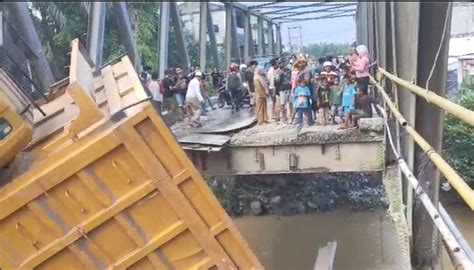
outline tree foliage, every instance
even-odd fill
[[[303,52],[308,54],[313,57],[322,57],[330,55],[333,56],[350,54],[350,49],[348,45],[347,44],[331,43],[319,42],[321,43],[316,43],[308,45],[303,48]]]
[[[56,79],[60,79],[67,76],[69,61],[70,41],[78,37],[82,44],[86,46],[86,39],[88,16],[88,2],[31,2],[29,6],[31,15]],[[156,69],[158,65],[158,40],[159,18],[159,2],[129,2],[128,6],[137,45],[138,52],[143,65]],[[103,63],[108,62],[127,52],[120,40],[120,36],[112,3],[108,2],[106,6],[105,31],[103,53]],[[183,33],[188,52],[190,64],[198,63],[198,43],[190,31],[184,29]],[[181,56],[177,50],[177,41],[172,27],[170,27],[169,42],[169,54],[168,61],[170,66],[177,66]]]
[[[470,182],[471,186],[474,185],[474,129],[454,116],[448,115],[444,123],[444,155],[447,159],[448,163],[453,166],[458,173],[463,176],[464,180]],[[461,91],[461,96],[459,104],[467,109],[474,110],[474,83],[464,84]]]

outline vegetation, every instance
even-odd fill
[[[447,115],[444,124],[444,157],[446,157],[449,164],[453,166],[456,171],[463,177],[465,181],[469,182],[471,186],[474,186],[474,172],[473,168],[474,164],[474,129],[457,118],[451,115]],[[466,84],[461,88],[459,105],[474,111],[474,82]]]
[[[29,2],[29,8],[37,30],[56,79],[60,79],[67,76],[67,68],[69,61],[70,41],[78,37],[82,44],[86,45],[88,3],[84,2]],[[135,33],[138,51],[143,65],[156,69],[158,65],[157,42],[159,15],[159,2],[130,2],[128,6],[131,17],[132,27]],[[107,8],[105,22],[105,28],[103,59],[104,63],[116,58],[126,52],[125,47],[120,43],[119,33],[113,8],[112,3],[107,3]],[[187,45],[190,63],[198,63],[198,43],[190,31],[184,30],[184,37]],[[179,56],[176,39],[173,33],[173,28],[170,26],[169,65],[179,65]]]
[[[333,56],[342,55],[346,55],[350,54],[350,48],[347,44],[335,43],[326,43],[320,42],[322,43],[316,43],[308,45],[303,48],[303,52],[308,54],[314,57],[318,57],[331,55]]]

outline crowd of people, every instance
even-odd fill
[[[373,98],[368,95],[370,59],[369,53],[366,46],[360,45],[355,48],[351,55],[335,57],[327,56],[314,60],[308,59],[303,55],[294,55],[288,60],[275,58],[270,61],[271,66],[267,71],[255,61],[239,65],[232,62],[225,76],[215,68],[211,74],[213,87],[217,89],[224,85],[227,92],[231,98],[232,110],[239,111],[243,98],[249,96],[251,110],[255,113],[259,125],[271,122],[297,124],[300,129],[305,119],[308,126],[315,124],[325,125],[332,124],[339,124],[343,128],[358,127],[358,119],[372,117],[372,109],[374,102]],[[161,112],[164,100],[173,100],[178,107],[182,118],[186,120],[190,126],[201,126],[200,116],[207,113],[207,106],[215,110],[214,104],[210,101],[205,81],[205,75],[198,65],[192,68],[187,76],[180,68],[166,70],[164,78],[158,81],[158,74],[152,73],[150,77],[146,72],[141,74],[142,81],[152,97],[154,106]]]

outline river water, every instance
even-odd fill
[[[338,270],[393,269],[401,269],[401,262],[403,258],[394,229],[384,210],[376,210],[372,212],[355,212],[348,209],[338,209],[325,214],[312,214],[289,216],[247,216],[236,218],[234,222],[266,269],[271,270],[299,270],[312,269],[319,249],[330,241],[337,241],[337,246],[334,269]],[[474,245],[474,215],[467,207],[457,206],[449,206],[445,208],[473,247]],[[450,265],[448,257],[444,255],[443,260],[446,269],[453,269]]]

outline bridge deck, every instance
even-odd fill
[[[314,125],[310,127],[305,126],[298,131],[297,126],[281,122],[262,125],[255,125],[255,119],[245,107],[239,112],[232,112],[228,109],[212,111],[206,116],[202,118],[203,128],[191,128],[182,122],[174,125],[172,129],[178,140],[202,173],[209,174],[253,174],[319,172],[338,171],[379,171],[383,169],[383,158],[384,154],[382,124],[378,118],[364,120],[361,130],[340,130],[338,125]]]

